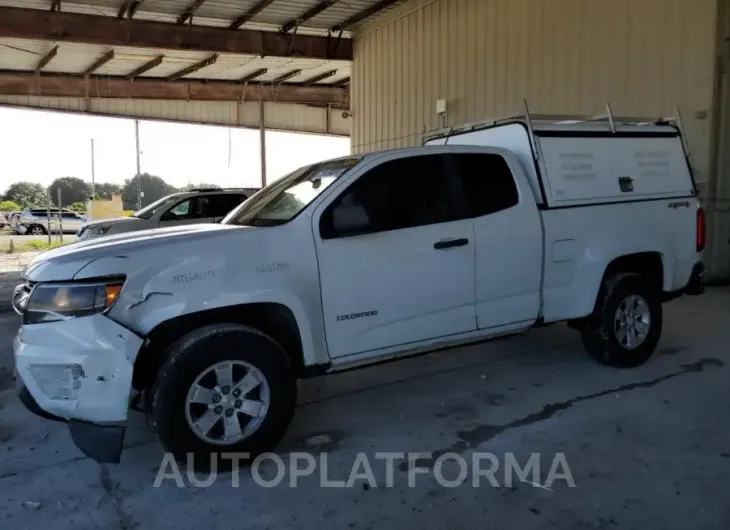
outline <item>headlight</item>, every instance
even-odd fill
[[[89,228],[85,231],[87,231],[86,237],[88,238],[99,237],[104,235],[108,232],[112,225],[100,225],[102,226],[97,226]]]
[[[101,281],[70,283],[40,283],[34,287],[25,306],[23,324],[29,324],[66,320],[77,317],[100,313],[108,309],[117,300],[123,284],[123,280],[116,278]]]

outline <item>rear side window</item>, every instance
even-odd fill
[[[463,189],[466,206],[468,210],[468,217],[478,217],[502,211],[517,205],[519,201],[518,192],[513,175],[505,159],[501,155],[481,153],[463,153],[452,155],[452,159],[459,174]]]
[[[247,198],[246,195],[240,194],[222,194],[218,195],[214,195],[210,196],[211,203],[210,208],[210,215],[213,217],[224,217],[232,210]]]

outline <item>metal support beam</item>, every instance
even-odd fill
[[[124,0],[119,9],[117,15],[117,19],[121,19],[125,18],[129,7],[131,3],[131,0]]]
[[[397,2],[399,0],[381,0],[372,6],[354,15],[342,23],[335,26],[330,29],[331,32],[346,30],[364,20],[389,7]]]
[[[300,74],[301,74],[301,69],[296,69],[282,75],[276,78],[271,82],[273,83],[282,83]]]
[[[57,55],[59,46],[55,46],[41,58],[36,67],[35,72],[39,72]]]
[[[282,25],[281,30],[282,33],[286,33],[299,26],[317,15],[329,7],[339,2],[341,0],[322,0],[297,18],[291,20]]]
[[[259,0],[256,4],[243,14],[235,19],[230,25],[230,29],[238,29],[244,24],[251,20],[254,16],[271,4],[275,0]]]
[[[168,81],[174,81],[179,79],[185,76],[200,70],[215,63],[218,58],[218,54],[214,54],[208,58],[198,62],[172,74],[165,79]]]
[[[328,86],[337,87],[345,87],[350,85],[351,81],[350,77],[349,77],[342,79],[330,84],[328,84]]]
[[[164,58],[164,55],[161,55],[151,60],[136,69],[127,75],[126,78],[129,80],[133,80],[141,75],[158,66],[161,64]]]
[[[128,10],[128,19],[132,19],[136,13],[136,12],[143,0],[132,0]]]
[[[120,7],[117,14],[117,19],[123,19],[127,17],[132,20],[139,6],[144,0],[125,0]]]
[[[308,86],[319,82],[333,76],[337,73],[337,70],[333,70],[317,75],[304,81],[303,84]]]
[[[183,24],[194,15],[194,14],[201,6],[206,0],[194,0],[188,7],[183,14],[180,15],[177,20],[177,24]]]
[[[242,84],[247,83],[267,73],[269,69],[263,68],[258,70],[257,70],[239,79],[238,83]]]
[[[265,104],[263,100],[260,100],[259,105],[259,119],[260,141],[260,154],[261,176],[262,187],[267,186],[266,161],[266,143],[265,120]]]
[[[327,37],[298,34],[296,36],[277,32],[252,30],[234,30],[225,28],[191,25],[178,25],[173,23],[145,20],[126,20],[120,21],[115,18],[73,13],[58,13],[31,9],[0,7],[0,37],[5,37],[80,43],[149,48],[287,57],[295,56],[306,58],[344,60],[353,60],[352,39],[343,39],[335,49],[328,45]]]
[[[114,50],[110,50],[102,56],[89,66],[83,73],[84,76],[88,76],[96,71],[114,58]]]
[[[293,103],[309,105],[324,105],[331,104],[333,108],[349,110],[349,94],[347,90],[323,85],[306,86],[285,84],[273,87],[271,82],[241,85],[236,82],[208,81],[183,81],[168,82],[163,79],[146,77],[138,78],[132,83],[125,77],[117,76],[73,76],[69,75],[28,72],[23,73],[0,71],[0,94],[7,95],[70,97],[81,98],[103,98],[177,100],[200,101],[255,101],[259,100],[283,103]]]

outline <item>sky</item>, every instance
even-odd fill
[[[26,180],[47,186],[57,177],[74,176],[90,182],[92,172],[90,139],[94,138],[95,182],[121,183],[136,174],[136,164],[134,120],[126,119],[8,108],[0,108],[0,194],[12,183]],[[152,121],[140,121],[141,172],[159,176],[175,187],[202,183],[217,184],[223,187],[260,187],[260,151],[258,131],[214,126]],[[266,136],[267,156],[267,177],[270,182],[306,164],[350,154],[350,138],[268,131]]]

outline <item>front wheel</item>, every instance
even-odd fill
[[[181,464],[203,470],[209,470],[215,458],[218,471],[230,470],[233,460],[229,457],[223,457],[224,453],[238,453],[242,458],[241,463],[250,462],[259,454],[272,450],[285,433],[292,418],[296,400],[296,382],[283,350],[272,338],[250,327],[236,324],[217,324],[195,330],[172,346],[151,390],[149,414],[152,426],[162,444]]]
[[[32,235],[37,236],[44,235],[47,233],[45,228],[43,226],[37,225],[32,225],[28,231],[29,234]]]
[[[583,343],[587,352],[596,360],[602,364],[625,368],[640,366],[649,359],[658,345],[662,328],[662,307],[659,293],[653,283],[643,275],[628,273],[620,273],[607,280],[602,288],[595,313],[582,332]]]

